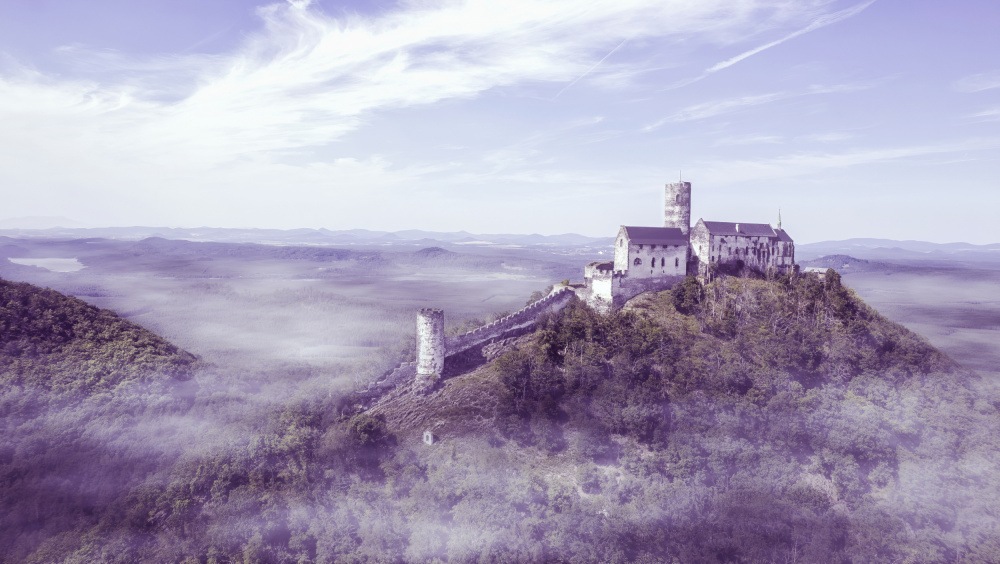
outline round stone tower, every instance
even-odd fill
[[[417,317],[417,381],[425,380],[427,376],[442,374],[444,368],[445,356],[444,316],[443,309],[421,309]]]
[[[665,189],[664,227],[669,227],[680,228],[682,232],[686,237],[689,233],[691,220],[691,183],[682,181],[675,183],[667,183]]]

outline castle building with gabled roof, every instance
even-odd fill
[[[790,236],[781,228],[773,228],[769,224],[741,223],[706,221],[700,219],[691,231],[690,242],[692,256],[696,259],[697,275],[706,276],[713,270],[736,274],[746,269],[762,272],[770,270],[782,273],[794,266],[794,243]]]
[[[706,280],[719,274],[741,275],[751,271],[782,274],[794,268],[794,241],[781,227],[780,214],[777,229],[768,224],[707,221],[701,219],[691,228],[691,184],[687,182],[668,183],[665,188],[664,227],[621,226],[614,242],[614,261],[589,263],[585,268],[585,288],[576,291],[584,300],[600,311],[610,311],[641,292],[669,288],[689,274]]]

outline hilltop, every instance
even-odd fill
[[[484,455],[518,476],[532,476],[523,487],[539,487],[536,499],[509,520],[535,522],[539,533],[507,549],[530,561],[534,553],[571,561],[658,561],[672,556],[684,561],[900,561],[910,557],[920,562],[981,561],[996,541],[988,501],[1000,493],[1000,482],[977,464],[995,456],[1000,419],[995,404],[979,396],[979,379],[913,333],[885,319],[842,285],[832,270],[822,280],[814,274],[768,281],[724,277],[703,288],[691,279],[669,292],[641,294],[611,316],[600,316],[578,302],[540,324],[535,333],[493,345],[490,363],[449,381],[427,395],[399,388],[361,417],[379,422],[415,460],[427,480],[452,465],[473,467],[461,475],[492,475],[476,463]],[[436,487],[450,492],[451,519],[463,519],[444,528],[444,513],[415,506],[412,522],[440,522],[439,534],[451,539],[423,557],[444,556],[457,530],[486,529],[488,538],[513,540],[521,526],[491,517],[491,511],[524,495],[477,487],[468,480]],[[422,431],[432,430],[439,444],[420,445]]]
[[[476,562],[893,562],[990,562],[1000,545],[992,507],[1000,492],[995,460],[1000,450],[1000,400],[980,386],[980,380],[917,335],[877,314],[830,272],[772,279],[721,278],[703,287],[692,277],[670,291],[642,294],[611,315],[600,315],[578,301],[541,320],[534,332],[483,347],[486,363],[449,378],[426,394],[400,386],[365,412],[353,412],[350,397],[325,394],[262,407],[250,403],[238,421],[213,416],[205,430],[225,425],[214,448],[193,449],[182,458],[117,441],[81,447],[40,425],[0,461],[8,482],[7,561]],[[102,426],[131,425],[135,403],[124,402],[101,419]],[[87,483],[70,498],[41,486],[67,477]],[[219,394],[210,391],[184,417],[217,413]],[[102,472],[112,476],[117,489],[94,477]],[[432,446],[420,440],[427,429],[437,436]],[[38,445],[59,443],[55,453]]]

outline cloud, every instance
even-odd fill
[[[750,96],[746,96],[724,100],[719,100],[692,105],[682,109],[668,117],[643,127],[643,131],[652,131],[667,123],[689,121],[709,118],[739,110],[744,108],[761,105],[794,96],[788,93],[779,92]]]
[[[803,136],[803,139],[819,142],[834,142],[847,140],[853,138],[855,135],[843,132],[830,132],[826,133],[820,133]]]
[[[732,160],[701,163],[703,181],[710,184],[727,184],[759,180],[800,176],[822,172],[827,170],[885,163],[895,161],[920,158],[935,155],[995,150],[1000,147],[1000,138],[975,138],[959,142],[934,145],[918,145],[906,147],[863,149],[836,153],[826,152],[805,152],[758,160]]]
[[[404,4],[401,9],[378,17],[347,16],[332,19],[302,1],[268,5],[258,10],[264,29],[250,36],[239,49],[227,55],[208,56],[192,55],[135,60],[114,51],[90,52],[76,46],[63,50],[75,64],[101,76],[101,80],[59,80],[38,75],[5,78],[26,93],[18,107],[49,114],[55,119],[90,112],[102,115],[100,129],[132,139],[116,147],[152,153],[165,150],[170,158],[195,155],[215,159],[319,145],[337,140],[365,124],[366,116],[377,110],[425,105],[448,99],[475,97],[492,88],[528,81],[569,82],[560,92],[578,82],[625,44],[627,38],[689,37],[700,34],[738,33],[746,24],[746,13],[733,17],[722,0],[668,5],[653,0],[595,1],[583,8],[571,1],[497,3],[483,0],[461,2]],[[746,2],[743,12],[764,13],[773,1]],[[9,95],[0,95],[4,114],[13,113]],[[590,55],[602,52],[604,57],[595,63]]]
[[[953,84],[953,88],[959,92],[972,93],[996,88],[1000,88],[1000,70],[994,70],[964,77]]]
[[[860,13],[873,4],[876,0],[869,1],[832,14],[826,14],[812,21],[809,25],[786,36],[742,53],[712,66],[704,71],[707,75],[729,67],[758,53],[781,44],[787,41],[815,30],[834,24],[852,17]]]
[[[846,20],[859,14],[873,4],[876,0],[869,1],[831,14],[825,14],[815,19],[806,26],[781,38],[743,52],[735,56],[715,64],[703,71],[700,75],[679,81],[672,85],[669,89],[674,89],[689,85],[704,79],[712,74],[736,64],[752,56],[812,31]]]
[[[86,215],[73,210],[91,209],[96,214],[131,216],[134,220],[171,222],[170,216],[211,224],[268,209],[276,187],[302,201],[327,202],[348,190],[345,200],[360,199],[360,192],[399,189],[436,167],[406,166],[337,143],[388,112],[430,106],[446,100],[471,100],[495,89],[544,84],[553,92],[586,82],[625,84],[630,76],[663,66],[648,53],[680,42],[743,42],[764,27],[786,26],[814,12],[815,3],[789,8],[786,0],[741,0],[736,10],[730,0],[666,3],[659,0],[529,1],[409,1],[373,16],[351,15],[329,16],[305,1],[270,4],[257,10],[262,25],[231,52],[209,55],[191,53],[139,58],[120,52],[68,46],[55,53],[66,68],[58,75],[5,64],[0,74],[0,182],[17,190],[10,213],[21,215]],[[735,104],[687,109],[684,119],[694,119],[768,101],[751,97]]]
[[[764,144],[778,144],[783,142],[782,136],[768,135],[749,135],[747,136],[732,136],[721,138],[715,142],[715,146],[753,145]]]
[[[682,109],[667,117],[643,127],[643,131],[648,132],[656,129],[667,123],[690,121],[704,119],[734,112],[745,108],[762,105],[781,100],[815,94],[850,93],[874,87],[884,81],[872,81],[832,85],[813,85],[801,91],[795,92],[778,92],[711,101],[692,105]]]
[[[995,121],[1000,120],[1000,107],[996,107],[988,109],[970,115],[969,117],[983,121]]]

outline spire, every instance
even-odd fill
[[[780,226],[782,225],[781,218],[781,212],[779,207],[778,219],[777,224],[777,228],[779,229],[783,228]]]

